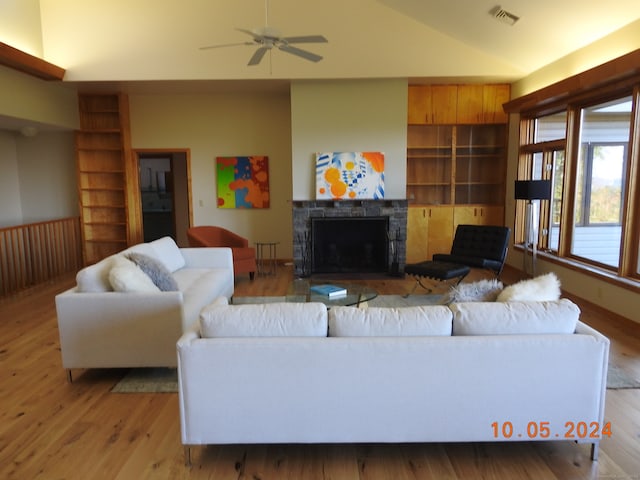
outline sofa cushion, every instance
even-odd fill
[[[116,255],[113,260],[113,265],[109,273],[109,280],[114,291],[121,292],[160,292],[159,288],[155,285],[148,275],[147,275],[131,261],[123,255]]]
[[[334,307],[329,310],[329,336],[336,337],[381,336],[450,336],[452,331],[452,311],[445,306],[416,306],[414,307],[390,308],[368,308],[364,309],[353,307]]]
[[[81,269],[76,276],[76,280],[78,292],[103,292],[114,291],[109,280],[109,273],[113,265],[114,256],[110,256],[94,264]]]
[[[133,252],[125,256],[141,269],[153,282],[161,291],[175,291],[179,290],[178,284],[164,264],[158,260],[147,255]]]
[[[170,272],[174,272],[179,269],[185,267],[185,260],[181,253],[179,248],[175,242],[171,237],[168,236],[155,240],[149,243],[155,253],[154,257],[162,262]]]
[[[547,334],[574,333],[580,312],[579,308],[567,298],[556,301],[548,302],[499,302],[485,303],[479,302],[451,304],[450,307],[453,313],[453,335],[489,335],[512,334]]]
[[[183,294],[183,315],[185,323],[182,328],[187,329],[197,325],[201,310],[206,306],[215,301],[219,301],[219,297],[225,298],[229,272],[225,269],[199,269],[185,268],[175,272],[174,275],[178,283]]]
[[[497,301],[501,302],[526,301],[554,301],[559,299],[561,294],[559,281],[554,273],[551,272],[531,279],[523,280],[507,287],[502,290],[497,297]]]
[[[308,303],[277,303],[233,305],[209,305],[202,310],[200,316],[200,335],[205,338],[230,337],[327,337],[327,310],[324,304],[317,302]]]

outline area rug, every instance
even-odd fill
[[[152,367],[154,368],[132,368],[111,390],[112,393],[174,393],[178,391],[177,369],[173,368]]]
[[[607,389],[631,389],[640,388],[640,381],[638,381],[625,372],[622,368],[614,364],[610,363],[608,368],[607,383]]]
[[[129,371],[111,390],[112,393],[174,393],[178,391],[177,373],[176,369],[166,368],[136,368]],[[607,381],[607,389],[617,390],[620,389],[631,389],[640,388],[640,383],[626,373],[616,365],[610,364]]]

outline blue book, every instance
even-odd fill
[[[327,296],[330,298],[338,297],[347,295],[347,289],[343,287],[338,286],[329,284],[323,284],[321,285],[314,285],[310,287],[310,292],[317,294]]]

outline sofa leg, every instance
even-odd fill
[[[72,373],[71,369],[66,369],[66,374],[67,382],[71,384],[73,381]]]
[[[255,272],[249,272],[249,274],[250,280],[254,280],[255,274]]]
[[[186,467],[190,468],[192,467],[191,450],[191,446],[189,445],[184,445],[183,447],[184,451],[185,465]]]
[[[591,444],[591,459],[592,461],[596,461],[598,460],[599,448],[599,442],[595,442]]]

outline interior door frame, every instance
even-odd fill
[[[190,149],[186,148],[164,148],[160,149],[150,148],[139,148],[132,149],[135,159],[136,166],[139,165],[140,158],[146,157],[157,156],[169,157],[171,161],[172,174],[175,176],[174,170],[175,166],[174,162],[176,155],[182,155],[185,159],[186,174],[187,198],[188,222],[188,227],[193,226],[193,212],[192,189],[191,166]],[[139,211],[139,216],[140,220],[139,231],[143,232],[142,215],[142,202],[141,198],[136,207]],[[175,217],[178,212],[174,207],[174,224],[177,228],[178,223]],[[179,242],[179,246],[186,247],[185,241]],[[138,185],[135,187],[140,191],[141,186],[138,179]],[[173,194],[175,198],[176,193],[174,188]],[[176,237],[180,238],[176,230]]]

